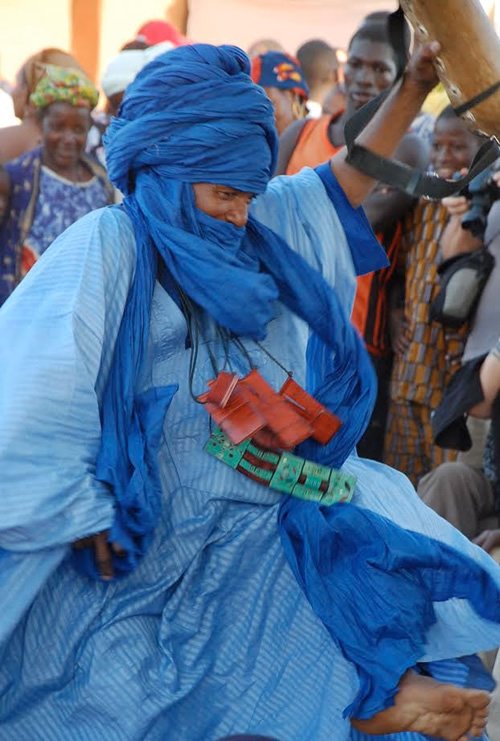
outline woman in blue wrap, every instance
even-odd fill
[[[138,75],[108,131],[105,151],[111,180],[125,195],[124,204],[95,211],[72,226],[52,244],[0,311],[0,469],[0,739],[213,741],[231,733],[267,734],[283,741],[380,738],[421,741],[425,735],[453,741],[482,736],[491,686],[473,653],[499,644],[499,569],[490,558],[423,505],[404,476],[382,465],[357,458],[354,447],[368,421],[375,394],[374,376],[365,351],[348,318],[357,275],[386,264],[359,205],[373,183],[346,164],[343,152],[319,168],[272,180],[277,144],[271,103],[250,78],[248,58],[237,48],[194,45],[161,55]],[[307,439],[293,453],[333,472],[331,480],[356,482],[352,502],[326,506],[264,486],[213,456],[214,424],[197,398],[224,368],[243,378],[254,368],[276,390],[292,371],[294,379],[344,422],[327,445]],[[431,61],[438,50],[430,45],[416,54],[405,77],[358,140],[383,156],[391,154],[435,80]]]

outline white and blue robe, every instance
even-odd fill
[[[108,584],[85,577],[73,567],[71,545],[75,540],[112,526],[113,496],[95,477],[95,462],[100,443],[100,406],[124,307],[134,273],[136,244],[131,224],[124,210],[112,206],[84,217],[55,241],[0,311],[0,487],[0,739],[22,741],[214,741],[235,732],[268,735],[283,741],[341,741],[364,739],[342,714],[358,691],[358,677],[310,606],[289,568],[278,534],[277,515],[281,494],[249,480],[202,451],[212,429],[208,414],[190,395],[186,320],[172,297],[158,281],[154,291],[147,359],[141,371],[141,387],[179,385],[166,416],[159,457],[163,497],[161,518],[149,551],[131,575]],[[296,177],[275,179],[251,207],[255,217],[278,233],[333,285],[346,305],[352,304],[355,287],[352,232],[348,242],[334,206],[316,172],[306,169]],[[449,544],[481,564],[500,585],[500,572],[493,560],[422,503],[405,476],[381,464],[357,458],[354,450],[342,469],[358,477],[354,502],[411,529]],[[481,619],[466,602],[456,599],[434,605],[438,622],[431,628],[422,661],[449,659],[499,645],[500,626]],[[281,303],[263,346],[303,384],[308,327]],[[201,393],[214,375],[206,344],[220,360],[225,355],[207,318],[193,382],[194,392]],[[263,376],[277,389],[286,377],[282,369],[252,341],[243,343]],[[249,366],[236,347],[231,349],[233,366],[244,375]],[[379,738],[417,741],[419,734],[398,734]],[[367,226],[359,217],[360,239]]]

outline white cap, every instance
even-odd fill
[[[175,47],[171,42],[166,41],[144,49],[134,50],[124,50],[117,55],[108,63],[101,80],[101,86],[104,92],[107,97],[124,91],[129,84],[133,81],[142,68],[156,57],[165,52],[169,51]]]

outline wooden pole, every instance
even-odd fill
[[[401,0],[401,6],[413,26],[418,37],[425,41],[437,40],[442,47],[436,62],[437,71],[452,104],[456,107],[473,99],[500,81],[500,41],[479,0]],[[465,122],[472,130],[500,138],[500,90],[496,89],[494,93],[484,101],[478,102],[462,116]]]
[[[70,36],[71,40],[71,51],[91,79],[96,83],[99,65],[100,36],[101,24],[101,0],[71,0]]]

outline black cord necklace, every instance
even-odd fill
[[[224,360],[220,368],[210,342],[205,339],[202,324],[200,320],[202,309],[194,303],[181,287],[176,286],[187,325],[190,353],[188,378],[189,382],[189,392],[192,399],[198,403],[203,403],[198,400],[198,396],[194,390],[194,382],[199,353],[200,339],[204,341],[215,378],[218,376],[221,370],[233,370],[230,353],[231,347],[236,348],[245,360],[250,371],[256,368],[248,350],[242,340],[228,329],[216,324],[215,329],[216,338],[223,350]],[[265,354],[289,377],[293,377],[293,372],[286,368],[261,342],[254,340],[258,348]]]

